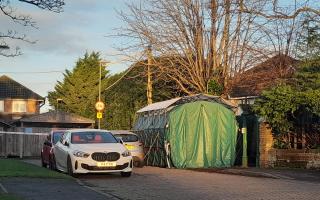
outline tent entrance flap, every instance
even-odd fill
[[[170,112],[168,121],[169,126],[166,133],[166,139],[170,142],[171,154],[171,158],[174,166],[178,168],[197,168],[228,167],[233,165],[235,158],[235,153],[237,130],[237,124],[234,113],[229,109],[218,103],[203,101],[198,101],[184,104],[178,106]]]

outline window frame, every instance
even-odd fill
[[[27,113],[27,101],[23,100],[12,100],[12,113]],[[18,105],[18,110],[15,110],[16,106],[15,108],[15,105]],[[24,106],[24,110],[21,110],[21,106],[23,105]]]
[[[0,100],[0,112],[4,112],[5,111],[4,104],[4,100]]]

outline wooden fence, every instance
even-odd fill
[[[40,157],[41,153],[42,146],[45,141],[48,134],[42,133],[33,133],[11,132],[0,132],[0,157],[4,157],[17,156],[21,158],[26,157]]]

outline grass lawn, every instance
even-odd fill
[[[14,196],[16,195],[4,194],[0,194],[0,199],[3,200],[23,200],[21,198]]]
[[[0,178],[3,177],[21,177],[42,178],[54,178],[71,179],[71,177],[64,174],[41,167],[40,167],[27,163],[21,161],[16,159],[0,159]],[[4,198],[0,198],[1,200]]]

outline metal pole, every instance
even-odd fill
[[[150,67],[152,63],[152,59],[151,58],[152,54],[151,50],[151,46],[148,46],[147,51],[148,60],[147,69],[147,103],[148,105],[152,104],[152,82],[151,77],[152,79],[151,75],[152,76]]]
[[[99,103],[101,100],[101,65],[103,64],[99,63]],[[99,117],[98,122],[98,129],[100,129],[100,125],[101,121]]]
[[[242,115],[243,119],[242,129],[241,130],[243,138],[243,147],[242,162],[242,166],[243,168],[247,168],[248,166],[247,148],[247,128],[246,119],[244,115]]]

